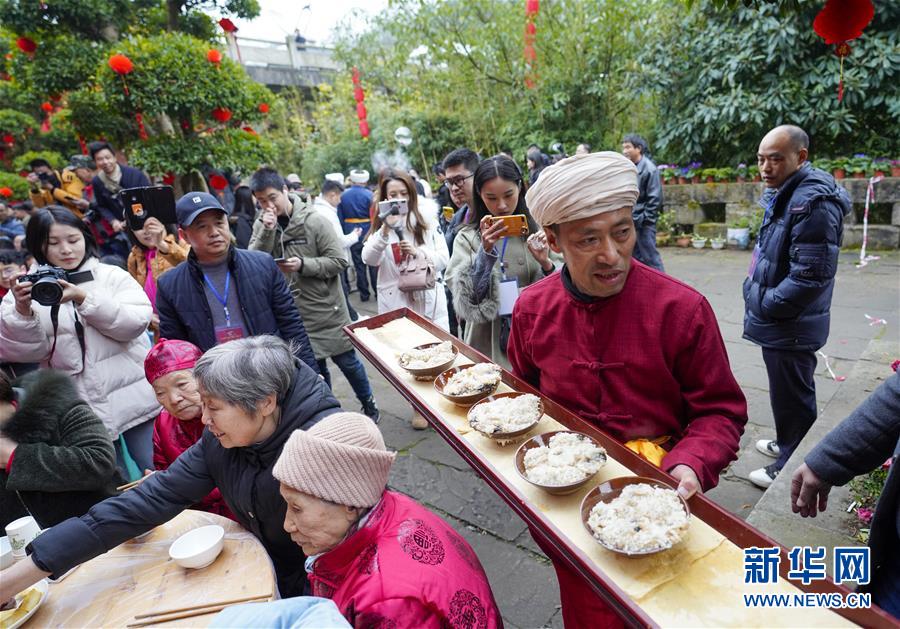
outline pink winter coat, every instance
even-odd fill
[[[387,491],[361,528],[336,547],[315,560],[308,578],[314,595],[332,599],[346,619],[355,627],[391,626],[400,629],[406,627],[466,627],[484,629],[504,626],[482,566],[470,545],[443,520],[406,496]]]

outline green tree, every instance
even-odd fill
[[[895,28],[900,19],[900,4],[876,0],[875,18],[860,38],[851,42],[852,54],[844,60],[844,102],[837,101],[840,60],[812,29],[813,18],[822,7],[817,3],[803,5],[795,12],[782,15],[774,4],[718,12],[710,1],[699,3],[682,17],[671,38],[659,39],[643,53],[642,64],[650,70],[633,87],[645,94],[667,94],[659,100],[656,152],[670,161],[699,159],[707,163],[731,164],[750,160],[766,130],[781,123],[798,124],[810,134],[815,155],[836,155],[862,151],[893,156],[900,153],[898,134],[886,131],[900,127],[900,32]]]

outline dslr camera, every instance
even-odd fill
[[[73,284],[78,284],[93,280],[92,271],[86,271],[70,273],[61,268],[50,265],[40,265],[33,272],[18,278],[19,283],[29,282],[33,283],[31,295],[32,299],[45,306],[55,306],[60,304],[64,289],[59,283],[60,279]]]
[[[391,199],[389,200],[381,201],[378,205],[379,218],[383,221],[389,216],[404,216],[408,214],[408,203],[407,199]]]

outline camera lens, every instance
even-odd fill
[[[31,293],[32,299],[42,305],[47,306],[53,306],[59,304],[62,297],[63,291],[56,278],[52,277],[45,277],[40,279],[33,285]]]

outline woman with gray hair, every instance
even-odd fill
[[[194,370],[203,403],[202,421],[207,427],[199,441],[181,455],[168,469],[151,475],[135,489],[97,504],[81,518],[71,518],[44,532],[26,548],[31,560],[22,560],[0,574],[0,600],[6,600],[47,575],[62,575],[73,567],[163,523],[200,500],[216,486],[238,521],[261,541],[274,565],[281,596],[302,595],[306,584],[303,553],[282,527],[287,509],[272,471],[283,446],[293,432],[310,428],[325,417],[340,411],[339,404],[322,380],[306,364],[294,358],[289,345],[277,337],[264,335],[236,340],[212,348],[197,361]]]

